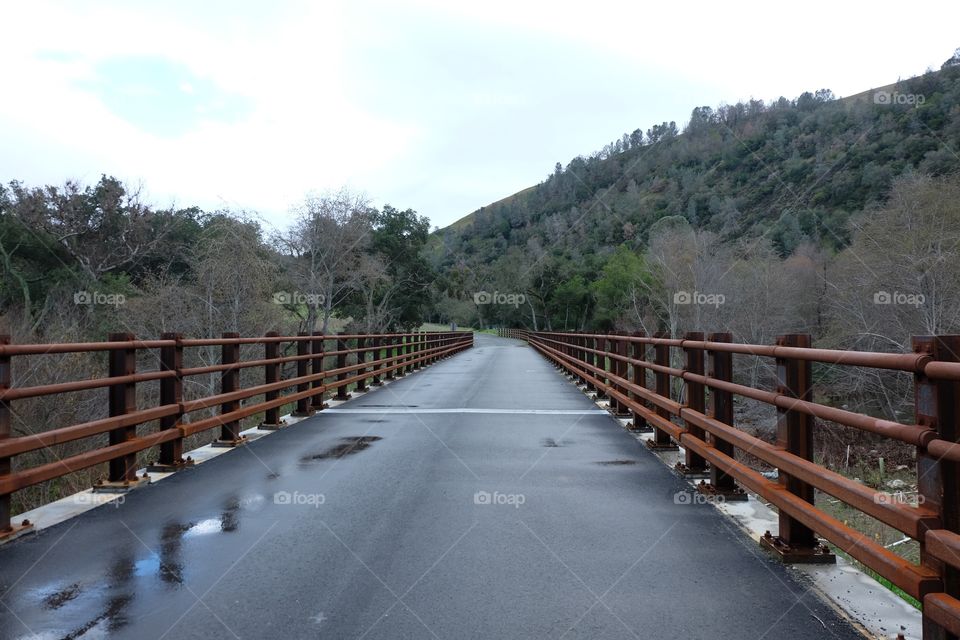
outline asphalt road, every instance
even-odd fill
[[[479,335],[476,348],[130,495],[120,507],[106,506],[0,548],[0,637],[9,638],[548,638],[782,639],[861,636],[785,568],[767,558],[709,504],[677,504],[673,497],[689,488],[531,349],[515,341]]]

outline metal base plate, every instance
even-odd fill
[[[645,443],[648,449],[656,451],[678,451],[679,447],[675,444],[671,442],[663,444],[659,443],[652,439],[650,440],[646,440]]]
[[[235,440],[217,440],[211,443],[211,447],[221,448],[241,446],[246,444],[247,440],[246,436],[241,436]]]
[[[731,490],[723,490],[715,488],[713,485],[703,482],[697,484],[697,491],[707,496],[722,497],[724,502],[738,502],[747,501],[748,497],[746,492],[739,488]]]
[[[638,428],[635,426],[635,422],[631,422],[625,427],[629,430],[636,433],[651,433],[655,430],[647,424],[645,424]]]
[[[168,464],[154,463],[146,467],[147,472],[160,473],[165,473],[174,472],[184,468],[194,466],[194,461],[191,459],[181,459],[180,461],[174,464]]]
[[[149,478],[138,477],[135,481],[98,481],[92,488],[93,493],[125,493],[132,490],[146,486],[151,483]]]
[[[0,544],[9,542],[34,531],[34,525],[27,521],[27,525],[21,524],[13,524],[11,530],[7,531],[0,531]]]
[[[772,536],[768,530],[760,540],[760,546],[774,554],[781,562],[791,564],[836,564],[836,556],[822,543],[818,544],[812,548],[791,547],[778,536]]]
[[[286,421],[282,420],[278,423],[274,424],[262,423],[258,425],[258,429],[263,430],[277,430],[287,426]]]
[[[674,471],[681,477],[685,479],[700,479],[709,478],[710,474],[707,469],[689,469],[684,462],[678,462],[674,467]]]

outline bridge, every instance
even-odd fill
[[[923,638],[951,638],[958,630],[954,567],[960,563],[956,518],[955,387],[960,376],[950,339],[919,338],[913,354],[870,354],[812,349],[802,336],[784,336],[777,346],[733,345],[726,334],[670,336],[567,334],[503,330],[500,337],[462,332],[364,335],[311,335],[187,340],[173,333],[151,342],[116,333],[109,342],[72,345],[5,345],[0,354],[0,523],[8,542],[0,548],[0,637],[7,638],[352,638],[860,638],[864,631],[790,566],[851,556],[923,603]],[[880,499],[877,491],[815,465],[810,447],[815,417],[878,433],[917,446],[920,489],[928,499],[917,506]],[[919,402],[916,424],[895,423],[811,402],[810,367],[814,362],[905,371],[914,375]],[[109,417],[29,435],[13,435],[17,403],[98,389],[107,393]],[[816,508],[813,488],[829,493],[922,542],[921,564],[910,563]],[[107,354],[109,376],[34,386],[15,385],[16,361],[71,353]],[[13,494],[90,468],[105,470],[93,489],[12,517]],[[776,406],[781,418],[775,446],[733,428],[732,396],[752,397]],[[760,544],[715,505],[747,499],[746,489],[777,509],[773,530]],[[771,358],[780,376],[777,390],[754,389],[732,381],[733,354]],[[90,449],[28,468],[17,464],[18,456],[76,441],[91,441]],[[736,448],[779,468],[779,478],[770,479],[737,460]],[[218,375],[220,392],[192,398],[186,380]],[[191,350],[219,348],[218,362],[188,366]],[[190,437],[219,429],[217,441],[189,452]],[[156,368],[137,372],[144,353],[156,353]],[[262,376],[263,382],[242,384],[240,372]],[[906,630],[879,621],[891,638]],[[680,455],[672,471],[660,457]],[[243,418],[259,420],[255,428],[241,429]]]

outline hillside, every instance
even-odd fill
[[[672,121],[626,134],[589,156],[578,156],[534,186],[486,206],[433,235],[430,256],[444,276],[441,286],[448,297],[456,299],[473,290],[492,288],[524,291],[541,290],[539,309],[514,312],[514,320],[531,322],[536,315],[549,323],[551,298],[578,278],[587,289],[594,286],[615,250],[622,246],[641,256],[646,252],[651,228],[660,220],[682,221],[729,244],[752,238],[767,238],[780,258],[787,258],[801,245],[809,244],[834,253],[850,245],[850,216],[885,200],[897,177],[913,174],[944,177],[960,170],[956,141],[960,139],[960,66],[946,64],[938,71],[837,100],[829,90],[804,93],[794,100],[759,101],[694,109],[682,133]],[[526,261],[536,261],[536,269],[517,268]],[[550,278],[549,286],[531,279]]]
[[[450,230],[461,231],[473,222],[478,215],[488,210],[496,210],[510,206],[528,196],[540,185],[534,185],[484,206],[466,215],[447,226],[441,232]],[[872,89],[839,99],[840,101],[850,105],[863,101],[872,101],[874,95],[878,92],[893,93],[898,85],[894,83],[877,89]]]

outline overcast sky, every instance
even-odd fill
[[[287,223],[290,209],[308,192],[347,186],[367,193],[376,203],[413,208],[441,227],[483,205],[542,180],[557,162],[594,151],[623,133],[668,120],[684,123],[693,107],[756,98],[767,100],[825,87],[845,96],[937,68],[960,44],[960,2],[664,2],[657,5],[620,2],[454,2],[439,0],[400,2],[187,1],[49,2],[34,0],[5,5],[0,53],[3,86],[0,104],[0,182],[18,179],[34,185],[74,179],[94,183],[103,172],[142,186],[154,204],[254,210],[275,226]]]

